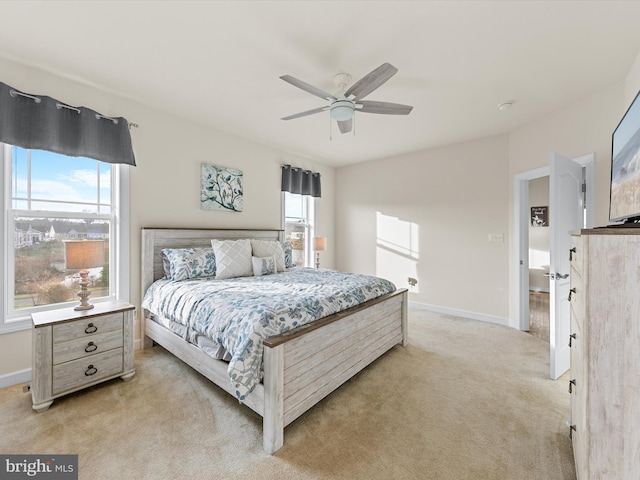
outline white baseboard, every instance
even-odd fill
[[[509,319],[500,317],[494,316],[473,312],[455,309],[433,305],[410,301],[407,304],[412,308],[430,311],[437,313],[449,315],[497,324],[505,326],[509,326]]]
[[[0,388],[8,387],[22,383],[29,383],[31,380],[31,368],[3,375],[0,375]]]

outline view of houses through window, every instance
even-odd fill
[[[93,159],[70,157],[50,152],[5,146],[5,166],[11,179],[11,196],[6,209],[8,232],[7,278],[9,295],[7,315],[35,307],[77,301],[79,271],[86,268],[89,272],[91,299],[111,295],[111,273],[109,267],[113,218],[111,191],[111,165]],[[71,247],[79,242],[92,242],[94,255],[80,257]]]
[[[99,267],[89,268],[89,275],[91,298],[109,296],[109,221],[94,221],[90,220],[17,217],[14,222],[14,309],[18,310],[35,306],[73,301],[77,299],[79,276],[79,268],[68,268],[66,248],[69,243],[80,241],[99,240],[103,253],[104,263]]]

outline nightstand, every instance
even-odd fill
[[[116,377],[128,380],[134,376],[134,335],[133,330],[135,307],[127,303],[99,303],[91,310],[77,311],[72,308],[32,313],[32,377],[31,388],[33,409],[39,412],[46,411],[56,398]]]

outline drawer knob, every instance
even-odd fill
[[[87,327],[84,331],[88,334],[94,333],[96,332],[98,328],[93,323],[89,323]]]
[[[96,372],[97,374],[97,370],[93,365],[89,365],[86,371],[85,372],[85,376],[90,376],[95,374]]]
[[[569,393],[571,394],[573,389],[576,385],[576,381],[577,380],[573,379],[569,381]]]
[[[575,340],[576,338],[576,334],[574,333],[572,334],[570,334],[569,339],[569,346],[571,349],[572,345],[572,340]]]
[[[97,350],[98,346],[93,343],[95,342],[89,342],[89,344],[84,348],[85,352],[90,353],[96,350]]]
[[[569,261],[572,261],[573,259],[573,254],[576,253],[576,247],[572,247],[569,251]]]
[[[568,301],[571,301],[572,298],[572,294],[576,293],[576,289],[575,287],[570,289],[568,297]]]

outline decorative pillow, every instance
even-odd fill
[[[249,239],[231,240],[222,240],[212,239],[212,245],[216,260],[216,278],[222,279],[253,275],[252,256],[252,248]]]
[[[284,252],[285,268],[291,268],[295,266],[294,262],[293,261],[293,254],[292,249],[293,251],[292,243],[288,241],[282,243],[283,250]]]
[[[253,271],[253,276],[259,276],[273,274],[277,273],[274,257],[266,257],[262,258],[258,257],[252,257]]]
[[[286,270],[285,267],[284,251],[281,243],[277,241],[272,241],[251,239],[251,245],[253,256],[260,257],[268,257],[272,256],[275,257],[276,267],[278,272],[282,272]]]
[[[211,248],[193,248],[175,249],[167,248],[161,250],[161,255],[163,262],[164,273],[166,278],[176,281],[194,278],[208,277],[212,277],[216,275],[216,260],[214,252]]]

